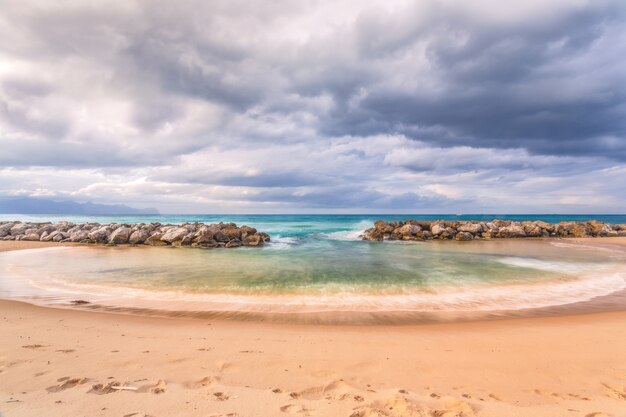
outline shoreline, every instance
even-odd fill
[[[135,294],[129,301],[123,297],[124,286],[97,295],[95,286],[81,294],[79,288],[68,287],[71,293],[64,293],[66,289],[59,287],[56,294],[34,293],[28,296],[4,297],[46,307],[165,318],[187,318],[232,321],[292,323],[306,325],[405,325],[435,323],[487,321],[513,318],[562,317],[601,312],[623,311],[626,307],[626,290],[615,289],[610,293],[596,295],[590,298],[543,305],[511,308],[494,308],[422,310],[414,307],[404,309],[400,304],[383,307],[386,302],[392,303],[401,295],[388,295],[374,301],[382,306],[378,308],[367,295],[356,295],[362,304],[344,304],[342,309],[335,299],[332,304],[315,305],[315,295],[278,295],[204,294],[191,294],[179,297],[173,289],[151,293],[148,289],[130,288]],[[107,248],[98,246],[75,243],[31,242],[25,241],[0,241],[0,252],[31,249],[58,248],[65,246],[77,247],[81,250],[106,250],[125,251],[134,250],[161,251],[149,246]],[[626,238],[620,237],[602,238],[571,238],[573,244],[591,244],[595,249],[626,250]],[[440,245],[476,245],[480,250],[497,251],[513,239],[495,241],[459,242],[434,242]],[[530,238],[523,241],[554,241],[554,238]],[[359,303],[346,298],[342,303]],[[481,244],[486,245],[491,249],[480,248]],[[283,299],[290,301],[284,305]]]

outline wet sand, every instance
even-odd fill
[[[626,311],[570,316],[438,324],[382,326],[329,326],[146,317],[39,307],[12,301],[0,301],[0,415],[5,416],[265,416],[295,415],[326,416],[546,416],[626,416]],[[626,239],[606,239],[607,244],[626,244]]]

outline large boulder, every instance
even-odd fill
[[[110,233],[110,230],[106,227],[101,227],[96,229],[89,232],[88,237],[91,240],[97,243],[104,243],[108,242]]]
[[[229,241],[235,239],[239,240],[241,237],[241,229],[240,229],[235,226],[228,226],[221,229],[222,234],[227,237]]]
[[[116,244],[124,244],[128,243],[131,233],[131,229],[126,226],[122,226],[115,229],[111,234],[109,238],[109,243]]]
[[[47,232],[49,234],[57,229],[51,224],[47,224],[47,225],[40,226],[37,230],[37,234],[40,236],[45,232]]]
[[[31,226],[26,223],[18,223],[16,224],[10,228],[10,234],[13,236],[23,235],[29,227]]]
[[[217,233],[221,233],[219,227],[214,224],[210,225],[204,225],[199,228],[195,233],[193,241],[200,244],[212,242]]]
[[[166,243],[171,244],[182,241],[185,236],[189,234],[189,230],[184,227],[173,227],[165,232],[162,236],[161,240]]]
[[[431,227],[431,232],[434,236],[438,236],[447,231],[444,225],[440,223],[433,223]]]
[[[264,243],[263,239],[261,235],[254,233],[256,234],[248,235],[243,239],[243,242],[242,242],[244,246],[262,246]]]
[[[8,222],[10,223],[6,223],[0,224],[0,238],[3,238],[10,234],[11,227],[12,228],[15,224],[16,223]]]
[[[155,232],[149,236],[145,241],[145,245],[146,244],[154,246],[163,246],[168,244],[164,241],[162,239],[163,234],[159,232]]]
[[[467,232],[473,234],[479,234],[484,230],[482,224],[478,223],[467,222],[460,225],[457,229],[460,232]]]
[[[85,240],[89,239],[89,232],[85,230],[79,230],[69,234],[71,235],[69,237],[69,238],[71,242],[81,242]]]
[[[422,230],[420,226],[416,224],[406,224],[395,230],[394,229],[394,233],[396,233],[402,237],[402,238],[407,237],[415,237]]]
[[[524,222],[523,221],[522,226],[527,237],[540,237],[543,235],[544,231],[541,227],[534,222]]]
[[[498,232],[497,237],[504,238],[513,238],[526,237],[526,233],[523,227],[518,223],[514,222],[509,225],[504,227],[501,227]]]
[[[40,240],[40,236],[36,233],[31,233],[24,235],[21,239],[21,240],[30,241],[38,241]]]
[[[593,230],[591,226],[587,223],[575,223],[571,231],[571,234],[575,237],[580,238],[589,237],[593,236]]]
[[[149,236],[149,234],[148,230],[143,229],[139,229],[131,233],[129,237],[128,242],[130,244],[143,244]]]

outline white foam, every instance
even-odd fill
[[[294,237],[283,237],[279,235],[275,237],[272,237],[268,245],[270,247],[277,249],[286,249],[298,245],[298,238]]]
[[[367,220],[363,220],[356,224],[349,230],[343,231],[339,231],[328,233],[321,235],[328,239],[335,240],[345,240],[347,241],[358,240],[367,228],[371,227],[372,222]]]
[[[497,261],[505,265],[523,268],[527,268],[545,271],[561,273],[578,273],[592,270],[598,266],[597,264],[589,263],[566,262],[541,260],[536,258],[514,257],[506,257],[497,259]]]
[[[426,289],[406,288],[403,293],[382,295],[362,292],[348,286],[326,292],[319,288],[314,289],[318,293],[279,295],[250,295],[219,293],[197,293],[169,290],[158,291],[131,287],[70,282],[54,276],[21,276],[20,271],[9,271],[14,278],[7,281],[26,283],[31,287],[28,293],[21,291],[12,293],[47,299],[53,298],[69,300],[84,297],[95,303],[110,305],[196,311],[227,311],[280,313],[350,311],[365,312],[402,311],[415,312],[457,312],[514,310],[562,305],[585,301],[626,289],[626,270],[616,271],[615,265],[594,273],[561,280],[531,284],[503,285],[494,287],[478,286],[431,286]]]

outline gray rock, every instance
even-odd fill
[[[131,233],[130,228],[126,226],[122,226],[115,229],[111,234],[108,241],[113,244],[123,244],[128,243]]]
[[[153,234],[148,237],[145,241],[145,245],[146,244],[154,246],[162,246],[167,245],[167,242],[163,241],[162,238],[162,233],[158,232],[154,232]]]
[[[174,242],[181,241],[189,232],[188,228],[182,227],[175,227],[166,231],[161,238],[162,241],[171,244]]]
[[[15,225],[11,227],[10,232],[11,235],[14,236],[23,235],[30,227],[28,224],[24,223],[16,223]]]
[[[104,243],[108,242],[110,233],[109,229],[106,227],[101,227],[99,228],[94,230],[88,233],[88,238],[93,241],[99,243]]]
[[[148,230],[140,229],[135,231],[129,236],[128,243],[133,244],[142,244],[147,240],[150,235]]]
[[[78,230],[70,234],[69,239],[70,242],[81,242],[86,240],[89,239],[89,232],[85,230]]]

